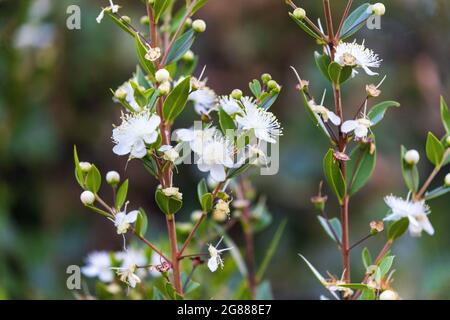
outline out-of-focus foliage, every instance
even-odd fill
[[[106,143],[111,132],[110,124],[118,117],[119,109],[110,101],[109,88],[119,86],[135,68],[134,44],[108,20],[99,26],[95,21],[101,3],[96,1],[26,1],[2,0],[0,7],[0,298],[53,298],[74,296],[66,288],[66,266],[79,263],[90,249],[121,250],[121,240],[114,236],[115,230],[105,225],[102,219],[80,208],[78,187],[73,180],[71,150],[73,144],[83,145],[86,158],[96,159],[102,168],[107,163],[117,168],[124,164],[110,153],[112,144]],[[300,251],[321,270],[326,266],[335,266],[330,272],[337,274],[340,267],[340,255],[329,247],[329,239],[322,231],[309,204],[310,192],[321,177],[321,168],[316,162],[326,145],[311,125],[294,89],[295,79],[288,66],[293,65],[315,83],[323,81],[315,70],[312,44],[289,19],[283,1],[263,0],[211,1],[201,14],[208,24],[208,31],[192,48],[201,54],[200,66],[207,65],[209,82],[217,91],[226,93],[236,87],[245,87],[248,81],[267,69],[284,87],[277,110],[285,129],[281,141],[281,165],[279,175],[257,178],[258,191],[267,194],[267,202],[276,220],[272,227],[256,238],[257,255],[262,256],[281,218],[287,217],[289,222],[275,258],[282,262],[269,265],[267,277],[271,279],[275,298],[316,298],[322,292],[296,254]],[[450,3],[445,0],[401,0],[385,3],[389,14],[382,18],[382,30],[371,31],[369,45],[386,61],[384,67],[390,76],[384,84],[383,95],[399,101],[403,107],[392,112],[381,128],[377,128],[380,156],[372,181],[352,201],[354,230],[364,230],[364,222],[374,217],[384,218],[386,210],[381,200],[387,190],[403,190],[402,178],[398,168],[398,147],[400,143],[419,150],[425,157],[424,138],[428,129],[442,136],[438,105],[440,93],[449,101],[450,85],[448,51],[450,39],[447,34],[450,19]],[[397,259],[402,261],[395,285],[403,298],[450,298],[449,246],[450,236],[447,231],[449,199],[444,198],[432,202],[435,213],[430,218],[436,229],[436,235],[418,240],[405,237],[396,246]],[[152,208],[153,200],[148,191],[149,181],[137,166],[129,165],[127,172],[134,182],[131,200]],[[81,7],[81,30],[67,30],[66,25],[66,9],[71,3]],[[321,16],[320,1],[304,1],[312,15]],[[346,105],[357,108],[362,96],[347,97]],[[164,234],[163,221],[149,221],[154,229]],[[188,176],[179,187],[192,188],[192,181]],[[137,17],[141,4],[136,3],[129,14]],[[431,166],[424,161],[420,163],[423,170],[430,170]],[[184,204],[194,209],[196,205],[193,200]],[[351,234],[351,239],[355,240],[364,235]],[[355,265],[360,265],[360,258],[355,255]],[[190,176],[198,179],[194,169]],[[368,30],[362,30],[360,41]],[[366,84],[362,76],[361,87]],[[187,213],[182,219],[189,220]]]

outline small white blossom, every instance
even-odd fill
[[[101,10],[100,14],[98,15],[96,19],[97,23],[101,23],[101,22],[104,17],[104,15],[105,11],[110,10],[114,13],[117,13],[120,7],[118,6],[120,5],[116,5],[111,1],[113,0],[109,0],[110,4],[111,5]]]
[[[106,175],[106,179],[107,183],[111,185],[115,185],[119,183],[120,181],[120,176],[118,172],[116,171],[108,171]]]
[[[121,281],[127,284],[130,288],[135,288],[137,284],[141,283],[141,280],[139,276],[135,274],[137,267],[135,264],[133,264],[129,266],[124,268],[120,267],[121,268],[111,268],[115,270],[116,270],[120,280]]]
[[[126,82],[121,85],[115,92],[115,97],[114,101],[118,102],[121,99],[125,99],[126,102],[131,106],[133,110],[137,112],[141,110],[141,108],[137,102],[134,96],[134,90],[130,82],[131,81],[135,81],[137,80],[133,78]]]
[[[230,142],[220,134],[216,134],[211,140],[204,142],[204,143],[199,153],[198,169],[203,172],[209,172],[212,178],[216,181],[220,182],[226,180],[226,175],[225,168],[232,168],[234,165],[232,157],[233,155],[233,148]]]
[[[222,269],[224,265],[221,257],[221,253],[225,251],[231,250],[232,248],[217,249],[223,239],[223,236],[216,245],[216,246],[209,244],[208,249],[208,250],[210,257],[207,264],[211,272],[214,272],[218,269],[219,265]]]
[[[95,195],[90,191],[85,191],[81,193],[80,198],[81,202],[85,205],[92,205],[94,203],[95,199]]]
[[[336,114],[325,107],[321,105],[317,105],[312,99],[308,104],[310,108],[314,113],[315,115],[320,116],[323,121],[326,122],[331,121],[334,125],[338,126],[341,124],[341,120]]]
[[[98,277],[100,281],[108,283],[112,281],[114,277],[114,273],[111,269],[111,261],[109,253],[104,251],[96,251],[91,253],[87,257],[86,262],[87,264],[81,268],[83,274],[88,277]]]
[[[234,114],[242,112],[242,109],[237,101],[233,98],[229,96],[223,96],[219,98],[219,104],[225,112],[229,115],[234,115]]]
[[[170,188],[161,189],[162,193],[167,197],[173,197],[173,198],[181,201],[183,196],[181,192],[179,192],[179,188],[175,187],[168,187]]]
[[[404,160],[409,164],[412,165],[416,165],[420,160],[420,155],[418,151],[414,149],[411,149],[406,152],[404,156]]]
[[[145,55],[145,59],[146,59],[153,62],[154,61],[155,61],[161,57],[161,49],[158,47],[153,48],[150,46],[148,46],[148,50],[146,54]]]
[[[128,250],[122,251],[116,253],[115,256],[121,263],[120,267],[125,269],[133,266],[134,265],[141,266],[145,266],[148,264],[148,260],[145,254],[144,250],[140,249],[133,248],[129,248]],[[146,273],[144,268],[139,268],[136,273],[139,277],[144,277]]]
[[[207,127],[209,128],[201,129],[192,128],[188,129],[177,129],[174,133],[178,140],[189,143],[190,148],[197,154],[201,153],[204,144],[212,140],[214,136],[221,133],[214,127]]]
[[[356,120],[351,120],[345,121],[342,125],[341,130],[342,132],[347,134],[353,131],[356,137],[361,139],[367,137],[368,133],[369,133],[369,129],[372,124],[372,123],[369,119],[365,118],[361,118]]]
[[[166,161],[174,162],[179,158],[179,154],[177,150],[173,147],[170,145],[163,145],[157,150],[163,153],[163,159],[168,160]]]
[[[194,91],[189,94],[189,101],[193,101],[195,111],[199,114],[208,114],[210,111],[215,110],[216,102],[217,104],[217,99],[216,95],[214,91],[208,87],[203,87]]]
[[[113,221],[115,226],[117,229],[117,234],[125,234],[128,230],[132,223],[136,221],[139,211],[137,210],[132,211],[127,214],[126,212],[127,208],[128,202],[127,202],[124,210],[116,214]]]
[[[377,75],[379,74],[374,72],[369,68],[376,68],[380,67],[381,61],[378,55],[373,52],[372,50],[365,47],[364,44],[357,44],[356,42],[350,43],[341,42],[336,48],[335,58],[335,62],[339,63],[342,66],[348,66],[356,68],[362,68],[367,74],[371,76]],[[354,74],[358,72],[355,69]]]
[[[132,114],[122,115],[122,124],[113,130],[113,140],[116,145],[113,147],[113,152],[118,155],[123,155],[130,154],[131,157],[136,158],[142,158],[147,154],[146,144],[152,144],[157,140],[158,136],[157,129],[160,123],[160,117],[151,113],[150,111],[146,110],[136,114]]]
[[[422,231],[426,232],[430,235],[434,235],[434,229],[429,220],[427,216],[430,212],[430,210],[423,200],[414,202],[405,200],[401,198],[390,195],[390,196],[385,197],[385,202],[391,208],[391,213],[383,219],[389,221],[396,221],[406,217],[409,219],[409,231],[411,235],[416,237],[421,235]]]
[[[259,107],[254,103],[253,99],[247,97],[243,97],[241,101],[242,101],[244,108],[243,116],[239,115],[236,118],[236,120],[242,130],[254,130],[255,135],[258,139],[263,140],[269,143],[276,143],[276,138],[282,135],[282,130],[280,125],[277,119],[274,114],[263,109]]]

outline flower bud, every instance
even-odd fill
[[[450,173],[448,173],[445,177],[445,185],[446,187],[450,187]]]
[[[161,95],[165,95],[169,94],[169,93],[171,89],[171,85],[169,81],[165,81],[159,85],[158,89]]]
[[[267,82],[267,87],[270,89],[274,89],[278,87],[278,83],[276,81],[272,80],[271,80]]]
[[[118,172],[114,171],[108,171],[106,175],[106,180],[109,185],[113,186],[117,185],[120,181],[120,176]]]
[[[417,150],[412,149],[412,150],[407,151],[404,156],[404,160],[409,164],[412,165],[416,165],[420,160],[420,156]]]
[[[373,14],[379,16],[383,16],[385,13],[386,9],[383,3],[377,3],[373,5],[372,6],[372,10]]]
[[[264,73],[261,77],[261,81],[262,79],[263,83],[267,83],[268,81],[272,80],[272,76],[268,73]]]
[[[88,162],[79,162],[79,164],[81,171],[86,173],[90,171],[92,167],[92,165]]]
[[[223,222],[229,218],[230,209],[229,206],[229,202],[227,202],[221,199],[220,198],[214,208],[213,213],[213,219],[218,222]]]
[[[167,70],[163,68],[164,69],[158,69],[160,70],[156,71],[155,76],[156,81],[160,83],[165,82],[170,80],[170,74]]]
[[[124,100],[125,99],[127,95],[127,91],[123,88],[121,87],[117,89],[114,93],[114,97],[120,101],[120,100]]]
[[[383,221],[373,221],[371,222],[370,223],[370,232],[373,236],[374,235],[383,231],[384,229],[384,225]]]
[[[201,33],[205,31],[206,29],[206,24],[204,20],[198,19],[192,22],[192,27],[196,32]]]
[[[380,295],[379,299],[382,300],[399,300],[399,297],[398,293],[392,290],[384,290]]]
[[[368,97],[377,97],[381,94],[381,90],[378,89],[375,85],[371,84],[370,85],[366,85],[366,92]]]
[[[194,51],[189,50],[183,55],[182,59],[185,61],[189,62],[193,61],[195,56],[193,52]]]
[[[296,8],[293,12],[293,16],[297,19],[301,20],[305,18],[306,16],[306,11],[302,8]]]
[[[140,23],[143,25],[149,25],[149,17],[146,15],[142,16],[140,19]]]
[[[242,91],[238,89],[234,89],[231,93],[231,97],[237,100],[240,100],[243,94],[243,92]]]
[[[122,16],[121,19],[127,23],[130,24],[131,22],[131,18],[128,16]]]
[[[80,198],[81,202],[85,205],[92,205],[95,201],[95,195],[90,191],[85,191],[81,193]]]
[[[179,192],[179,188],[175,187],[169,187],[161,190],[163,194],[167,197],[171,197],[180,201],[182,200],[182,196],[183,196],[181,192]]]

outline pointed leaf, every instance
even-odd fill
[[[128,188],[129,182],[127,178],[122,184],[117,191],[116,199],[115,200],[115,204],[116,210],[120,211],[126,200],[128,191]]]
[[[370,143],[359,143],[352,151],[350,154],[350,158],[351,160],[347,162],[348,167],[346,171],[350,174],[348,175],[347,180],[349,187],[349,195],[352,196],[357,192],[368,182],[374,171],[376,163],[376,148],[371,155],[371,147]],[[371,139],[374,139],[373,135]]]
[[[402,236],[407,230],[409,226],[409,219],[407,218],[403,218],[397,221],[396,221],[389,227],[388,232],[388,238],[393,241]]]
[[[404,160],[405,155],[407,151],[405,147],[401,145],[401,161],[402,173],[405,183],[407,187],[410,191],[415,192],[418,190],[420,179],[418,170],[416,165],[412,165],[408,163]]]
[[[372,258],[369,250],[366,246],[362,251],[362,259],[365,269],[367,269],[371,264],[372,266]]]
[[[330,81],[332,81],[329,74],[328,69],[331,62],[330,58],[329,56],[325,54],[321,54],[316,51],[314,54],[315,62],[317,67],[325,78]]]
[[[95,194],[99,191],[101,184],[101,175],[99,171],[95,165],[92,165],[92,166],[86,177],[86,187],[87,189]]]
[[[233,120],[230,115],[228,115],[220,106],[219,111],[219,121],[221,129],[224,135],[228,134],[227,133],[227,130],[233,130],[233,133],[236,128],[236,126]]]
[[[447,134],[450,134],[450,114],[448,106],[443,97],[441,95],[440,105],[441,119]]]
[[[144,237],[147,230],[148,224],[148,219],[144,209],[140,208],[139,211],[137,219],[135,224],[135,228],[136,232],[139,236]]]
[[[321,38],[318,34],[306,25],[302,20],[298,19],[291,13],[289,13],[289,15],[299,26],[299,27],[309,35],[315,39],[320,40]]]
[[[190,49],[194,42],[195,38],[195,33],[193,29],[190,29],[184,33],[176,40],[169,53],[167,57],[166,65],[167,64],[171,64],[178,61],[178,60],[182,58],[185,53]]]
[[[372,126],[374,126],[380,122],[384,117],[385,114],[388,108],[393,107],[400,107],[400,103],[393,101],[384,101],[372,107],[370,111],[369,111],[367,115],[368,117],[371,121],[372,122]]]
[[[369,10],[370,5],[369,3],[365,3],[353,11],[346,19],[344,23],[341,31],[340,38],[343,40],[351,36],[358,31],[372,14]]]
[[[429,132],[428,135],[426,145],[426,153],[429,160],[437,167],[442,165],[445,149],[443,145],[442,145],[440,141],[433,133]]]
[[[333,153],[333,149],[329,149],[329,150],[325,156],[323,162],[324,173],[327,181],[330,186],[336,195],[341,205],[343,203],[346,193],[346,184],[341,171],[339,165],[338,161],[334,158]]]
[[[329,219],[327,224],[327,222],[325,218],[321,216],[317,216],[321,225],[330,238],[334,241],[338,243],[341,243],[342,239],[342,227],[339,219],[335,218]],[[333,230],[336,235],[337,239],[335,237],[333,233]]]
[[[190,77],[187,77],[176,86],[168,96],[165,101],[163,107],[164,120],[171,122],[183,111],[186,105],[188,99],[190,87]]]

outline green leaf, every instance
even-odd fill
[[[369,250],[366,246],[362,251],[362,258],[363,264],[366,270],[371,264],[372,266],[372,258]]]
[[[437,198],[446,194],[450,192],[450,187],[446,187],[442,186],[440,187],[435,189],[425,194],[425,200],[431,200]]]
[[[199,202],[201,205],[202,198],[204,194],[208,193],[208,188],[206,180],[203,178],[198,184],[197,189],[197,193]]]
[[[178,61],[178,60],[182,58],[185,53],[189,50],[194,42],[195,38],[195,33],[193,29],[189,29],[189,30],[182,34],[175,42],[168,54],[166,64],[171,64]]]
[[[350,161],[347,162],[348,167],[347,172],[351,174],[347,177],[347,181],[349,188],[349,195],[352,196],[357,192],[368,182],[374,171],[376,163],[376,149],[371,155],[370,151],[371,147],[370,143],[359,143],[352,151],[350,154]],[[372,136],[373,140],[375,138]]]
[[[95,165],[92,165],[92,166],[86,177],[86,187],[87,189],[95,194],[99,191],[101,184],[101,175],[99,171]]]
[[[448,106],[444,99],[445,98],[441,96],[440,102],[440,106],[441,118],[442,122],[447,133],[448,134],[450,134],[450,114]]]
[[[227,180],[230,179],[234,178],[240,175],[246,171],[251,167],[251,164],[245,164],[238,168],[236,168],[230,169],[227,175]]]
[[[443,145],[442,145],[440,141],[433,133],[429,132],[428,135],[426,145],[426,153],[429,160],[437,167],[441,166],[443,162],[444,152],[445,154],[445,149]]]
[[[363,26],[366,21],[373,13],[367,11],[370,5],[369,3],[365,3],[356,9],[348,16],[343,25],[340,35],[341,41],[351,36],[359,30]]]
[[[145,45],[143,44],[139,35],[135,35],[135,41],[136,51],[138,58],[140,64],[144,71],[151,75],[155,75],[155,67],[153,63],[145,58],[146,52],[147,54],[147,49]]]
[[[327,220],[323,217],[321,216],[317,216],[320,223],[323,228],[330,238],[334,241],[338,243],[342,243],[342,227],[339,219],[335,218],[329,219],[327,224]],[[332,228],[336,234],[337,238],[337,240],[335,237],[333,233]]]
[[[84,184],[84,175],[81,169],[79,164],[79,160],[76,147],[74,144],[73,152],[74,156],[75,172],[75,176],[76,180],[80,186],[80,187],[84,189],[85,188]]]
[[[407,230],[409,226],[409,219],[406,217],[396,221],[389,227],[388,232],[388,239],[393,241],[402,236]]]
[[[266,280],[265,280],[257,286],[256,291],[256,300],[273,300],[272,288],[271,287],[270,281]]]
[[[190,87],[190,77],[187,77],[176,86],[171,92],[166,99],[163,106],[163,113],[165,121],[171,122],[183,111],[186,105],[188,99]]]
[[[208,212],[212,209],[213,203],[213,197],[211,193],[205,193],[201,198],[201,205],[203,212]]]
[[[328,67],[328,71],[329,77],[334,84],[338,85],[344,82],[349,79],[352,73],[352,68],[347,66],[343,67],[338,63],[336,62],[331,62]]]
[[[271,93],[269,94],[268,94],[263,98],[259,104],[259,107],[265,110],[267,110],[274,104],[277,99],[279,95],[279,93]]]
[[[192,14],[190,15],[192,15],[204,6],[209,1],[207,0],[195,0],[196,2],[196,3],[193,8],[192,10]]]
[[[366,289],[362,290],[361,296],[357,299],[360,300],[375,300],[376,298],[376,296],[374,290],[370,289]]]
[[[348,283],[346,284],[342,284],[338,285],[339,287],[348,288],[355,290],[363,290],[368,289],[367,285],[366,284],[358,283]]]
[[[174,214],[180,210],[182,206],[182,201],[175,199],[171,197],[167,197],[162,191],[161,189],[157,189],[155,193],[155,200],[158,206],[162,212],[168,215]]]
[[[113,218],[113,216],[109,213],[92,205],[88,205],[85,207],[87,207],[93,211],[104,216],[109,218]]]
[[[331,61],[329,56],[325,54],[321,54],[316,51],[314,54],[315,62],[317,67],[322,74],[327,80],[332,81],[329,74],[328,69],[331,62]]]
[[[302,30],[315,39],[320,40],[321,38],[318,34],[306,25],[302,20],[298,19],[291,13],[289,13],[289,15],[299,26]]]
[[[407,187],[410,191],[415,192],[418,190],[419,186],[420,179],[418,170],[416,165],[412,165],[408,163],[404,160],[405,155],[407,151],[405,147],[401,145],[401,161],[402,173],[405,183]]]
[[[381,277],[383,277],[388,273],[391,268],[395,257],[393,256],[385,256],[379,264],[379,266]]]
[[[327,181],[330,186],[337,197],[340,203],[343,204],[347,189],[346,188],[346,184],[344,178],[340,169],[338,161],[334,159],[333,153],[333,149],[329,149],[329,150],[325,156],[323,162],[324,173]]]
[[[135,229],[137,234],[142,237],[145,236],[146,230],[147,232],[148,223],[148,219],[144,209],[140,208],[139,211],[135,225]]]
[[[124,20],[120,19],[114,15],[111,10],[106,10],[105,12],[113,21],[115,23],[123,30],[129,34],[133,37],[135,37],[135,33]]]
[[[144,168],[153,176],[157,179],[158,179],[159,172],[158,174],[158,168],[155,160],[151,157],[144,157],[146,158],[142,158],[142,160],[144,164]]]
[[[155,286],[153,288],[153,294],[152,299],[155,300],[165,300],[164,294]]]
[[[116,196],[115,203],[116,210],[120,211],[126,200],[127,196],[128,189],[129,183],[128,179],[126,180],[125,180],[119,188],[118,188]]]
[[[254,96],[258,99],[260,97],[262,90],[261,84],[259,80],[255,79],[253,81],[249,83],[249,86],[250,90]]]
[[[383,119],[386,112],[388,108],[393,107],[400,107],[399,103],[395,101],[385,101],[380,103],[379,103],[372,107],[370,111],[368,113],[368,117],[372,123],[372,126],[374,126],[380,122]]]
[[[236,128],[236,126],[233,120],[230,115],[228,115],[220,106],[219,111],[219,121],[221,129],[224,135],[226,135],[228,129],[229,130],[233,130],[233,133]]]
[[[171,2],[171,0],[157,0],[153,2],[154,15],[155,23],[158,23],[160,18],[169,7]]]
[[[261,282],[263,278],[269,264],[273,257],[274,253],[275,253],[280,241],[286,225],[288,219],[284,219],[279,225],[273,237],[267,250],[263,260],[261,263],[256,276],[257,282]]]

